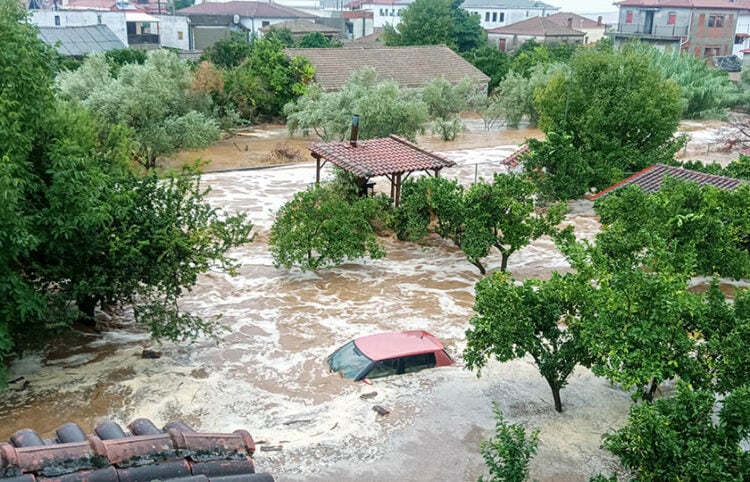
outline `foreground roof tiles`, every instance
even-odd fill
[[[126,48],[123,42],[105,25],[93,25],[89,26],[67,27],[39,27],[38,35],[41,40],[55,48],[60,55],[81,57],[88,54]]]
[[[68,423],[57,429],[55,439],[45,441],[32,429],[20,429],[10,439],[10,443],[0,444],[0,481],[17,482],[136,482],[158,480],[175,480],[201,482],[272,482],[273,478],[267,474],[256,474],[252,458],[256,446],[250,434],[242,429],[231,433],[215,433],[197,432],[181,422],[171,422],[160,430],[149,419],[137,419],[130,423],[127,433],[115,422],[104,422],[96,427],[93,434],[86,435],[78,424]]]
[[[308,59],[315,68],[315,81],[326,91],[339,90],[349,79],[352,73],[366,66],[375,68],[379,80],[394,80],[401,88],[418,88],[441,76],[452,83],[456,83],[468,77],[479,83],[488,83],[490,78],[445,45],[397,47],[364,48],[351,44],[345,48],[285,49],[285,54],[291,59],[302,56]]]
[[[296,9],[275,3],[248,1],[232,1],[223,3],[213,2],[206,2],[178,10],[175,14],[182,15],[198,14],[205,15],[238,15],[242,17],[261,18],[314,18],[315,16]]]
[[[455,166],[454,162],[444,157],[426,150],[398,136],[392,135],[390,137],[359,141],[355,148],[348,142],[333,142],[312,144],[308,147],[313,155],[326,159],[358,176],[367,178],[386,175],[399,174],[413,171],[430,170],[439,170],[446,167]]]
[[[695,182],[700,186],[709,185],[722,189],[729,190],[733,190],[748,181],[728,177],[709,174],[673,166],[669,166],[661,164],[656,164],[638,172],[590,197],[589,199],[594,200],[603,197],[624,186],[633,185],[637,185],[647,193],[653,193],[659,191],[663,181],[666,176],[672,177],[679,180]]]

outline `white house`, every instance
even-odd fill
[[[344,7],[353,11],[365,11],[372,12],[373,16],[373,24],[374,28],[381,28],[387,25],[395,26],[399,23],[402,12],[415,0],[354,0],[344,5]]]
[[[559,8],[540,1],[528,0],[465,0],[461,8],[479,16],[482,28],[487,29],[491,29],[512,24],[534,17],[551,15],[559,11]]]
[[[565,27],[579,31],[585,34],[583,42],[585,44],[594,43],[602,39],[605,35],[606,25],[602,22],[602,18],[600,15],[596,21],[570,12],[559,12],[545,18],[546,19]]]

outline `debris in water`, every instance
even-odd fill
[[[370,399],[375,397],[376,395],[377,397],[377,392],[375,391],[373,392],[371,392],[363,394],[360,395],[360,398],[364,400]]]
[[[379,415],[384,416],[388,415],[390,412],[389,410],[379,405],[375,405],[374,407],[373,405],[373,411],[377,412]]]
[[[141,357],[145,359],[157,359],[162,357],[162,352],[148,349],[143,349]]]
[[[262,452],[281,451],[282,451],[282,446],[280,445],[276,445],[270,446],[272,445],[268,445],[266,446],[261,446],[260,449]]]

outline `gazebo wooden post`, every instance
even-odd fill
[[[319,185],[320,181],[320,177],[321,163],[320,164],[321,157],[313,152],[312,156],[316,159],[316,185]]]
[[[395,185],[394,207],[398,207],[400,203],[400,199],[401,185],[402,178],[401,177],[402,175],[403,174],[399,173],[394,176],[394,181],[393,185]]]

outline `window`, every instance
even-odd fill
[[[403,358],[404,368],[404,373],[412,373],[423,369],[435,367],[436,363],[435,353],[427,353],[424,354],[409,356]]]
[[[97,17],[97,22],[100,26],[102,23],[102,18],[101,14],[98,14]]]
[[[492,16],[492,20],[493,22],[497,22],[497,12],[493,12]]]
[[[715,15],[710,15],[708,19],[708,27],[722,28],[724,23],[723,21],[725,17],[721,16]]]
[[[377,378],[392,375],[398,374],[399,370],[399,358],[394,358],[396,359],[384,360],[376,363],[366,376],[368,378]]]
[[[499,20],[500,22],[504,22],[504,12],[501,12],[500,15]]]
[[[489,22],[490,20],[490,12],[485,12],[485,22]]]
[[[178,30],[177,35],[178,40],[183,40],[183,32]]]
[[[54,22],[55,26],[60,26],[61,24],[60,17],[59,15],[55,15],[54,18]]]
[[[631,11],[627,11],[626,14],[626,18],[625,22],[629,24],[632,23],[633,23],[633,12]]]
[[[671,12],[668,14],[667,25],[675,25],[676,23],[676,14],[675,12]]]
[[[380,11],[380,16],[385,16],[384,9],[381,8]]]
[[[704,53],[704,57],[708,57],[717,56],[720,54],[720,48],[716,47],[706,47]]]
[[[264,27],[270,25],[270,21],[262,21],[262,27]]]
[[[529,13],[528,9],[525,13],[525,15],[528,19],[530,13]]]
[[[744,35],[736,35],[735,38],[734,43],[735,45],[739,45],[743,44],[744,39],[747,34],[742,34]]]

